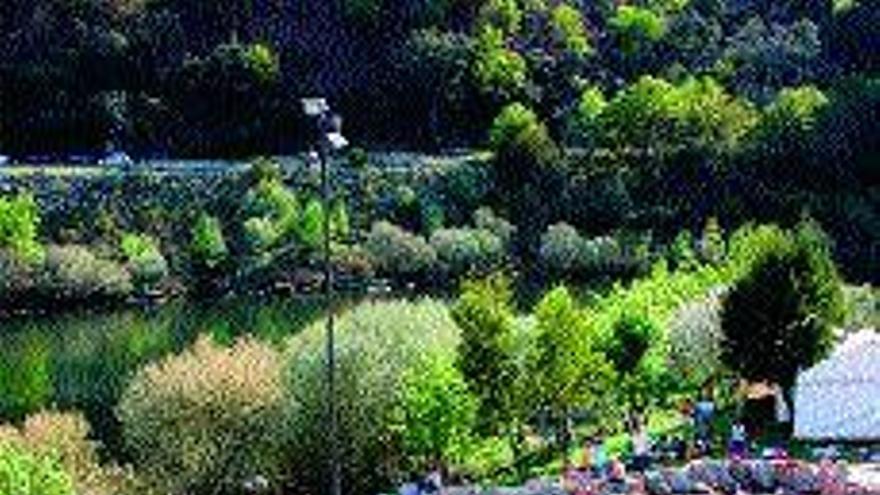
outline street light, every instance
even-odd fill
[[[316,125],[318,146],[317,155],[321,173],[321,183],[323,210],[323,230],[324,248],[323,257],[325,300],[328,310],[326,325],[327,390],[327,411],[329,418],[331,485],[330,495],[341,495],[341,474],[338,449],[338,420],[335,399],[335,337],[333,313],[333,271],[331,263],[330,200],[331,191],[328,169],[328,157],[331,152],[340,150],[347,146],[348,142],[341,133],[342,121],[340,117],[332,114],[325,98],[302,98],[303,113],[317,121]],[[312,150],[308,156],[314,160],[316,153]]]

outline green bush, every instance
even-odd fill
[[[4,443],[0,441],[0,493],[14,495],[75,495],[73,482],[52,457],[36,456]]]
[[[375,267],[378,273],[386,276],[406,278],[425,273],[434,267],[436,260],[436,254],[432,247],[422,238],[387,222],[377,222],[373,226],[365,241],[365,248],[372,258]]]
[[[630,5],[619,5],[613,17],[609,21],[609,26],[619,37],[623,53],[631,54],[637,51],[643,43],[659,41],[666,34],[666,19],[660,14],[648,9]]]
[[[488,207],[482,207],[475,210],[473,217],[473,222],[476,228],[488,231],[495,235],[502,243],[505,247],[509,247],[516,229],[511,223],[502,217],[496,215],[494,211]]]
[[[564,223],[559,223],[549,227],[542,238],[541,259],[547,269],[556,276],[571,277],[595,276],[625,273],[636,271],[643,262],[641,253],[634,249],[625,253],[618,238],[607,236],[600,236],[592,238],[583,238],[574,227]]]
[[[589,35],[585,27],[583,18],[579,10],[567,4],[563,3],[555,7],[551,12],[551,19],[556,36],[567,51],[579,56],[584,56],[590,54],[592,50],[589,39]]]
[[[431,235],[430,244],[436,253],[439,267],[450,276],[455,277],[467,274],[474,274],[485,273],[499,267],[505,254],[504,246],[501,240],[491,232],[479,229],[441,229],[436,231]]]
[[[215,269],[221,265],[226,259],[229,253],[223,234],[219,218],[202,213],[199,217],[192,230],[192,239],[190,249],[192,260],[195,265],[211,270]]]
[[[29,263],[18,254],[10,249],[0,249],[0,301],[4,301],[13,299],[25,293],[32,284],[32,278],[37,268]]]
[[[71,481],[76,493],[86,493],[96,495],[117,495],[150,493],[142,487],[132,471],[112,464],[101,465],[98,450],[98,445],[89,439],[90,427],[81,414],[50,412],[42,412],[27,417],[20,428],[6,427],[0,426],[0,445],[5,441],[24,451],[41,458],[52,458],[58,460],[58,467],[64,471]]]
[[[582,269],[581,262],[581,254],[584,243],[583,239],[575,228],[565,223],[559,223],[550,226],[542,237],[540,254],[543,264],[552,272],[558,275],[574,274]]]
[[[361,304],[337,320],[336,360],[337,366],[337,394],[335,400],[338,407],[343,483],[349,493],[376,493],[388,488],[412,469],[425,469],[424,462],[430,459],[447,460],[467,442],[475,413],[475,403],[454,363],[459,337],[457,328],[443,303],[424,300],[416,303],[402,301]],[[325,324],[317,321],[291,340],[286,389],[290,429],[288,439],[295,479],[312,492],[321,493],[326,486],[329,451],[326,423],[326,403]]]
[[[0,197],[0,249],[10,249],[16,254],[29,261],[39,260],[42,253],[42,249],[37,239],[38,230],[40,223],[40,215],[39,208],[33,197],[28,194],[20,194],[11,198]]]
[[[147,235],[127,233],[121,239],[121,250],[126,261],[133,282],[139,291],[144,291],[152,288],[167,276],[169,271],[167,262],[161,252],[155,239]]]
[[[162,492],[205,494],[212,493],[238,493],[244,480],[262,474],[274,483],[280,473],[279,428],[281,424],[281,364],[277,352],[266,345],[243,339],[230,348],[221,348],[204,336],[190,349],[179,355],[171,356],[138,371],[123,394],[117,413],[122,423],[124,441],[138,468],[153,487]]]

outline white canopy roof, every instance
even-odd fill
[[[800,374],[797,381],[795,393],[795,437],[811,439],[856,440],[880,440],[880,334],[872,330],[863,330],[849,336],[828,358]]]

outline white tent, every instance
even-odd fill
[[[864,330],[849,336],[828,358],[800,374],[797,380],[795,391],[795,404],[794,431],[796,438],[832,440],[880,440],[880,334],[872,330]]]

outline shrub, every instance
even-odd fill
[[[540,254],[542,262],[548,269],[557,274],[567,274],[579,272],[583,268],[581,264],[581,257],[585,243],[575,228],[565,223],[559,223],[549,227],[542,237]]]
[[[37,233],[40,222],[40,215],[38,205],[30,194],[20,194],[11,198],[0,197],[0,249],[9,249],[24,259],[31,261],[38,260],[42,254],[42,249],[37,240]]]
[[[607,236],[601,236],[593,238],[582,238],[575,228],[563,222],[549,227],[542,239],[541,257],[544,264],[552,273],[565,276],[576,276],[611,274],[629,270],[640,262],[636,253],[624,253],[617,238]]]
[[[482,27],[477,38],[475,48],[475,60],[473,66],[474,76],[481,90],[485,93],[493,94],[503,97],[509,97],[520,92],[527,81],[527,65],[525,59],[517,52],[507,47],[503,31],[491,25],[487,25]]]
[[[410,277],[430,270],[436,262],[436,253],[424,239],[387,222],[378,222],[373,225],[365,243],[365,248],[372,258],[374,265],[379,273],[383,275],[397,277]]]
[[[436,253],[439,267],[452,277],[470,273],[484,273],[498,267],[504,257],[504,247],[500,239],[489,231],[477,229],[439,229],[431,235],[430,244]]]
[[[86,493],[96,495],[116,495],[146,493],[130,470],[113,465],[102,466],[99,461],[97,444],[89,439],[90,427],[82,415],[56,412],[43,412],[28,417],[20,429],[8,427],[5,432],[0,431],[0,445],[6,440],[22,450],[41,458],[53,458],[71,481],[77,493]]]
[[[576,133],[575,140],[589,147],[593,146],[599,141],[599,137],[602,130],[599,120],[608,103],[600,88],[593,86],[584,90],[580,97],[576,111],[574,115],[573,129]]]
[[[168,275],[168,265],[158,246],[156,240],[149,236],[128,233],[122,236],[121,249],[132,277],[132,281],[139,291],[147,290],[153,287]]]
[[[519,377],[516,361],[514,338],[516,320],[510,281],[503,276],[496,274],[482,280],[465,282],[458,300],[452,310],[452,317],[461,330],[458,365],[468,385],[479,401],[479,426],[483,432],[498,434],[520,417],[515,407],[516,395],[515,385]]]
[[[302,213],[302,208],[299,200],[294,193],[284,186],[280,179],[269,172],[265,171],[259,173],[263,178],[250,189],[245,198],[245,211],[248,218],[245,221],[246,230],[249,223],[253,225],[258,222],[264,224],[265,228],[274,232],[273,236],[264,238],[260,248],[265,250],[273,247],[278,242],[283,242],[299,236],[298,228]],[[250,248],[255,248],[255,244],[248,244]]]
[[[667,31],[666,20],[663,16],[648,9],[629,5],[620,5],[613,16],[609,21],[609,25],[614,32],[618,34],[621,44],[621,48],[626,54],[631,54],[638,50],[643,42],[655,42],[661,39]]]
[[[581,56],[588,55],[592,50],[589,39],[589,35],[584,25],[584,21],[579,10],[567,4],[563,3],[554,8],[551,12],[551,18],[555,33],[566,50],[574,54]]]
[[[36,456],[4,443],[0,442],[0,493],[20,495],[75,495],[74,487],[68,475],[59,467],[57,462],[50,457]]]
[[[33,265],[29,263],[14,251],[7,249],[0,249],[0,301],[6,301],[17,298],[24,293],[32,283],[32,278],[36,269]]]
[[[248,219],[243,223],[245,243],[250,254],[259,257],[269,256],[269,251],[276,245],[280,237],[280,234],[275,225],[270,219],[263,217],[253,217]]]
[[[496,215],[494,211],[488,207],[481,207],[474,212],[473,217],[473,222],[476,228],[488,231],[495,235],[501,241],[504,246],[509,247],[516,229],[511,223],[502,217]]]
[[[724,260],[727,252],[727,248],[722,229],[719,224],[716,218],[710,217],[705,224],[699,244],[698,249],[701,260],[708,263],[719,264]]]
[[[139,370],[123,394],[118,410],[122,424],[125,444],[137,465],[151,485],[163,492],[220,493],[236,493],[243,481],[257,475],[265,476],[274,481],[280,472],[278,443],[281,391],[281,366],[278,354],[266,345],[243,339],[230,348],[219,347],[203,336],[191,349]]]
[[[721,343],[723,337],[720,318],[721,300],[717,293],[696,300],[685,305],[671,318],[668,327],[670,368],[684,381],[686,386],[698,387],[718,374],[722,368],[721,357]]]
[[[371,257],[363,247],[359,245],[351,246],[343,245],[333,246],[332,257],[332,262],[337,273],[360,277],[368,280],[374,273],[374,269]]]
[[[113,261],[98,258],[87,247],[76,245],[49,246],[46,251],[45,259],[35,278],[33,288],[42,295],[50,299],[69,300],[87,300],[92,298],[107,299],[119,299],[128,295],[132,290],[131,277],[125,269]]]
[[[410,468],[425,468],[407,463],[423,461],[431,457],[446,458],[467,440],[474,415],[474,402],[455,366],[455,351],[459,338],[457,329],[445,306],[438,302],[425,300],[417,303],[399,301],[361,304],[338,319],[336,349],[339,431],[344,485],[350,493],[376,493],[387,488]],[[296,479],[306,488],[318,492],[325,486],[330,451],[325,424],[326,396],[325,325],[319,321],[292,338],[290,349],[286,390],[290,429],[288,437]]]
[[[625,254],[617,238],[609,236],[600,236],[596,237],[584,239],[581,251],[581,258],[580,265],[590,273],[599,274],[616,273],[622,269],[626,269],[627,265],[640,262],[636,259],[630,260],[625,259]]]
[[[199,217],[192,230],[192,239],[190,249],[193,262],[195,265],[211,270],[215,269],[223,263],[228,255],[228,249],[223,234],[219,218],[202,213]]]
[[[320,200],[313,198],[305,203],[303,210],[302,216],[296,230],[298,239],[302,246],[311,251],[322,250],[321,246],[324,238],[323,229],[324,216],[325,214],[323,205]]]

